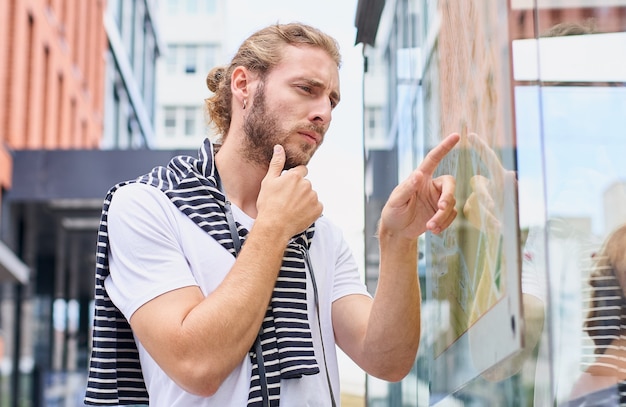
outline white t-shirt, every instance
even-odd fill
[[[183,213],[162,192],[151,186],[135,183],[122,187],[116,191],[108,211],[109,259],[110,274],[105,281],[105,287],[111,299],[128,320],[141,305],[166,292],[187,286],[199,286],[206,296],[219,285],[234,263],[234,257]],[[369,295],[359,276],[357,264],[340,230],[325,217],[316,220],[316,227],[310,250],[310,257],[318,289],[321,324],[327,365],[336,401],[339,405],[339,379],[336,350],[331,315],[332,302],[344,296],[354,294]],[[250,357],[246,356],[240,365],[229,375],[215,395],[207,398],[193,395],[179,388],[160,368],[137,340],[142,368],[152,407],[199,406],[242,407],[247,405],[251,371]],[[330,406],[330,400],[311,280],[307,272],[307,291],[308,313],[316,356],[321,372],[315,375],[281,381],[281,406]],[[234,218],[250,231],[254,220],[233,205]]]

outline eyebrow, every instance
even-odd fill
[[[317,80],[313,79],[303,79],[309,86],[317,88],[324,88],[324,84],[321,82]],[[336,106],[340,101],[340,96],[338,92],[334,91],[333,90],[330,94],[331,100],[332,98]]]

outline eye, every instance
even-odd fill
[[[337,102],[335,100],[331,99],[330,100],[330,105],[333,110],[337,105]]]
[[[298,87],[305,92],[310,94],[311,92],[312,94],[312,88],[310,86],[304,85],[299,85]]]

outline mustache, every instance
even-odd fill
[[[314,132],[319,135],[323,137],[325,134],[327,130],[324,125],[307,124],[309,125],[304,126],[300,126],[296,128],[296,131],[303,131]]]

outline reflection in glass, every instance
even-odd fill
[[[438,39],[432,48],[423,49],[425,61],[423,85],[426,98],[424,115],[433,125],[425,132],[426,146],[452,130],[460,132],[463,139],[458,149],[443,160],[438,169],[438,174],[452,174],[457,180],[456,197],[460,213],[451,227],[438,236],[427,234],[427,252],[426,299],[445,303],[446,307],[434,322],[433,328],[442,334],[433,341],[431,379],[433,393],[445,397],[457,391],[495,364],[521,350],[521,311],[519,293],[519,241],[515,169],[515,158],[511,85],[510,48],[506,15],[508,11],[506,3],[493,1],[442,3],[438,11],[439,23],[429,28]]]
[[[417,165],[438,137],[459,130],[465,141],[438,170],[457,175],[459,217],[449,232],[441,236],[425,235],[425,263],[419,265],[423,296],[422,340],[414,372],[401,383],[385,384],[369,378],[368,405],[397,406],[457,405],[498,406],[579,406],[588,394],[611,406],[624,377],[626,362],[622,357],[622,327],[623,270],[603,264],[611,234],[626,222],[626,0],[513,0],[509,2],[400,0],[386,3],[375,48],[365,48],[373,72],[365,74],[365,106],[385,116],[376,118],[386,128],[369,131],[366,155],[371,163],[384,156],[387,170],[366,172],[371,192]],[[479,346],[459,345],[464,333],[506,299],[511,280],[519,285],[521,347],[509,355],[488,360],[473,349],[494,353],[488,341],[501,342],[509,339],[510,324],[491,325],[474,341]],[[516,274],[507,281],[496,278],[504,263],[515,263]],[[459,351],[445,361],[445,374],[437,374],[437,358],[456,346]],[[517,240],[513,257],[499,247],[512,237]],[[626,254],[626,241],[617,242],[617,252]],[[377,215],[373,209],[368,215],[373,223]],[[367,196],[370,203],[379,197],[374,193]],[[368,261],[376,257],[368,250]],[[484,363],[476,369],[476,359]]]
[[[590,294],[585,302],[586,317],[584,321],[584,331],[590,339],[584,343],[582,349],[582,365],[584,369],[576,381],[570,396],[574,405],[581,404],[592,397],[599,398],[618,404],[620,391],[615,387],[626,378],[626,225],[623,225],[612,233],[598,253],[593,253],[593,268],[588,280],[590,290],[584,290]]]

